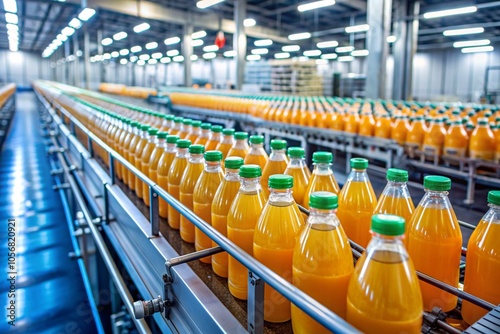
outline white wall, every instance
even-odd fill
[[[5,50],[0,50],[0,82],[13,82],[20,86],[29,86],[33,80],[40,79],[38,78],[49,80],[51,73],[50,62],[42,58],[37,54],[25,52],[12,52]]]

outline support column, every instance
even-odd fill
[[[184,57],[184,84],[187,88],[192,86],[192,66],[191,55],[193,54],[193,50],[191,34],[193,33],[193,25],[190,23],[183,26],[183,38],[182,53]]]
[[[70,83],[69,79],[70,77],[69,64],[67,61],[68,58],[70,54],[70,39],[68,39],[64,44],[64,66],[65,72],[64,79],[64,83],[69,85]]]
[[[85,25],[84,30],[84,58],[85,78],[85,89],[89,90],[90,88],[91,74],[90,53],[90,48],[89,33],[87,28]]]
[[[385,94],[386,80],[386,65],[388,54],[388,48],[387,38],[389,35],[391,25],[392,5],[392,0],[368,0],[367,9],[367,22],[370,27],[366,37],[369,54],[367,60],[366,97],[375,99],[382,98],[386,98]]]
[[[103,47],[101,42],[103,38],[102,39],[103,34],[102,29],[98,29],[97,32],[97,51],[98,55],[102,56],[103,54]],[[102,83],[105,77],[105,70],[102,58],[101,61],[99,63],[99,73],[98,82],[99,84]]]
[[[235,0],[234,5],[234,19],[236,27],[235,33],[233,36],[233,48],[237,53],[235,58],[236,62],[236,80],[235,85],[237,90],[241,89],[244,81],[244,71],[246,59],[247,45],[247,40],[244,28],[244,21],[246,17],[246,0]]]
[[[80,87],[80,76],[79,59],[78,54],[79,48],[79,44],[77,32],[76,31],[73,35],[73,46],[74,66],[74,86],[76,87]]]

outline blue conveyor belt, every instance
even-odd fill
[[[41,133],[36,101],[34,93],[19,93],[17,97],[16,111],[9,134],[0,153],[0,264],[2,276],[0,280],[0,300],[3,311],[0,321],[0,333],[96,333],[96,327],[77,262],[68,257],[68,253],[73,251],[62,203],[59,194],[52,189],[54,183],[50,173],[50,167]],[[16,287],[16,316],[15,327],[8,325],[5,310],[9,285],[6,279],[7,257],[7,218],[18,218],[16,229],[16,268],[17,272]]]

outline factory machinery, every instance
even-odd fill
[[[71,110],[89,111],[89,107],[70,95],[88,96],[110,105],[114,102],[124,108],[138,108],[94,93],[44,82],[36,82],[35,87],[49,154],[57,157],[60,167],[51,173],[57,180],[57,188],[68,197],[74,219],[72,232],[78,237],[81,252],[97,304],[101,301],[99,292],[103,284],[111,284],[139,333],[218,333],[291,333],[291,323],[271,324],[263,322],[263,307],[264,281],[328,329],[336,333],[358,333],[355,328],[247,254],[153,182],[72,116]],[[345,150],[348,154],[365,155],[385,161],[388,168],[396,158],[404,154],[402,148],[389,141],[351,137],[344,134],[332,134],[327,130],[314,129],[315,138],[308,138],[304,145],[316,145]],[[226,280],[218,277],[206,266],[196,260],[224,250],[249,269],[248,302],[238,301],[230,296]],[[193,245],[182,242],[177,231],[172,230],[158,214],[158,202],[161,197],[215,242],[219,246],[196,253]],[[500,333],[500,308],[476,297],[418,272],[419,278],[442,289],[489,311],[487,315],[467,329],[465,333]],[[114,161],[120,162],[148,186],[151,202],[149,208],[116,178]],[[461,333],[446,314],[437,309],[424,314],[423,333]],[[174,106],[174,112],[204,116],[215,123],[224,124],[237,120],[245,127],[255,126],[246,114],[228,119],[224,113]],[[298,128],[276,124],[259,123],[254,131],[269,136],[291,136],[301,143],[304,139]],[[107,153],[109,167],[94,154],[97,147]],[[362,247],[351,242],[353,255],[356,260],[363,251]],[[124,321],[113,321],[114,330],[123,325]],[[474,226],[461,222],[470,229]],[[453,313],[459,313],[460,306]]]

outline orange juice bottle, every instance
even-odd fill
[[[443,119],[433,119],[431,123],[426,132],[424,138],[422,149],[427,155],[432,156],[442,156],[442,150],[446,135],[446,130],[443,124]]]
[[[293,187],[293,177],[281,174],[270,175],[269,182],[270,194],[269,199],[264,208],[255,229],[253,241],[253,254],[256,259],[282,277],[291,283],[292,273],[292,264],[294,248],[299,231],[304,224],[303,217],[300,213],[294,200],[291,191]],[[290,320],[291,316],[291,303],[275,290],[265,283],[264,291],[264,320],[271,322],[284,322]]]
[[[211,209],[211,218],[212,226],[223,235],[227,237],[228,214],[232,204],[240,188],[240,179],[238,174],[240,168],[243,164],[243,159],[240,157],[229,157],[224,161],[225,175],[214,197]],[[214,255],[212,255],[212,268],[217,275],[227,278],[228,276],[228,255],[225,251]],[[212,242],[212,246],[216,246],[215,242]]]
[[[407,186],[408,178],[408,172],[405,170],[390,168],[386,172],[387,184],[378,200],[377,205],[374,210],[374,214],[390,214],[399,216],[405,219],[405,222],[409,222],[415,209],[414,205]]]
[[[189,154],[188,149],[192,143],[188,140],[184,139],[179,139],[176,144],[177,148],[176,156],[172,162],[167,178],[168,182],[168,193],[174,197],[175,199],[180,200],[180,190],[181,180],[186,168],[188,162]],[[168,222],[170,227],[174,229],[180,229],[180,213],[172,207],[168,205]]]
[[[224,159],[228,156],[227,154],[234,144],[234,136],[235,130],[233,129],[224,129],[222,133],[223,133],[223,137],[221,142],[217,145],[216,150],[220,150],[223,154],[223,159]]]
[[[462,234],[455,213],[447,196],[451,186],[451,181],[448,177],[436,176],[425,176],[424,181],[424,186],[426,193],[419,204],[410,221],[407,234],[408,238],[408,251],[415,264],[416,269],[432,277],[457,288],[459,280],[459,270],[462,242]],[[455,308],[457,301],[457,297],[422,281],[420,283],[425,311],[430,311],[436,306],[447,312]]]
[[[335,213],[337,206],[337,195],[330,192],[314,192],[309,199],[310,214],[305,226],[301,231],[294,249],[293,258],[293,284],[341,317],[345,319],[347,294],[349,280],[354,270],[352,252],[346,235]],[[294,334],[307,333],[331,333],[293,304],[291,308],[292,325]]]
[[[489,126],[486,118],[479,118],[477,125],[471,135],[469,143],[469,154],[470,158],[476,159],[489,160],[493,160],[495,156],[496,148],[496,142],[495,137]]]
[[[218,125],[212,125],[211,128],[211,135],[209,140],[206,145],[206,150],[209,151],[215,150],[218,145],[222,140],[222,130],[223,130],[222,126]]]
[[[457,157],[455,158],[465,157],[467,151],[469,138],[465,129],[460,120],[454,120],[449,128],[445,137],[443,152],[443,156],[450,157]]]
[[[494,132],[496,145],[495,156],[495,161],[496,163],[500,163],[500,124],[499,122],[496,126],[496,132]]]
[[[166,145],[158,163],[157,174],[157,182],[160,187],[167,191],[168,191],[168,176],[170,168],[175,157],[177,152],[176,144],[180,137],[173,135],[168,135],[166,138]],[[159,213],[160,217],[164,218],[168,218],[168,205],[166,201],[160,198],[159,201]]]
[[[417,116],[415,120],[411,124],[408,131],[406,139],[406,146],[413,147],[417,149],[421,149],[427,129],[423,116]]]
[[[221,167],[222,153],[219,151],[214,150],[208,151],[204,154],[205,163],[205,167],[195,186],[195,189],[193,195],[193,212],[210,225],[212,224],[211,216],[212,218],[211,208],[216,193],[223,178],[223,172]],[[212,247],[212,241],[206,234],[196,227],[195,228],[195,246],[197,251],[207,249]],[[199,260],[206,263],[211,263],[211,256],[202,258]],[[182,221],[181,223],[181,233],[182,231]]]
[[[189,139],[193,144],[201,135],[201,126],[202,122],[197,120],[198,121],[192,121],[191,125],[192,129],[191,131],[186,138],[187,139]]]
[[[174,117],[173,122],[173,126],[171,130],[168,132],[172,135],[179,135],[180,132],[182,127],[183,117]]]
[[[211,126],[213,126],[209,123],[202,123],[201,126],[201,133],[200,135],[194,143],[194,144],[201,145],[205,146],[209,140],[210,139],[211,131]]]
[[[271,153],[269,159],[264,168],[262,174],[261,182],[262,188],[266,196],[269,196],[268,181],[270,176],[276,174],[283,174],[289,162],[289,160],[285,152],[287,143],[285,140],[273,139],[271,142]]]
[[[353,111],[352,111],[350,112],[349,112],[345,119],[344,130],[346,132],[354,133],[358,133],[359,127],[359,116],[357,112]]]
[[[347,313],[346,320],[363,332],[369,334],[398,334],[402,333],[417,334],[421,332],[423,308],[421,293],[415,269],[402,241],[402,237],[405,231],[405,223],[403,218],[392,215],[378,214],[373,216],[371,226],[373,236],[366,250],[358,260],[348,286],[347,301]]]
[[[359,135],[366,136],[373,136],[375,127],[375,119],[374,119],[371,111],[366,111],[364,112],[363,112],[360,120],[359,131]]]
[[[396,116],[393,125],[391,132],[391,138],[399,144],[404,145],[405,143],[409,125],[408,120],[406,116]]]
[[[370,239],[370,229],[371,217],[377,204],[377,199],[367,173],[366,170],[368,166],[368,160],[361,158],[352,158],[350,161],[351,171],[344,186],[340,192],[339,197],[339,207],[337,211],[337,215],[349,239],[366,248]]]
[[[263,170],[269,158],[267,152],[264,150],[263,145],[264,141],[264,137],[260,135],[254,135],[250,137],[250,143],[251,147],[248,153],[244,159],[244,164],[254,164],[259,165]]]
[[[333,154],[330,152],[314,152],[312,158],[314,166],[312,174],[305,192],[303,198],[302,206],[308,209],[309,207],[309,203],[308,199],[313,192],[320,191],[328,191],[337,194],[340,192],[340,189],[332,171],[331,166],[333,159]]]
[[[149,175],[149,171],[150,165],[149,165],[152,154],[157,144],[157,139],[158,129],[154,128],[150,128],[148,131],[148,141],[143,150],[140,162],[142,167],[140,169],[143,174],[147,176]],[[140,183],[142,187],[142,191],[144,202],[148,207],[150,203],[149,198],[149,187],[146,183],[141,181]]]
[[[381,138],[385,138],[387,139],[391,137],[391,132],[392,128],[390,116],[386,114],[382,114],[377,120],[375,126],[375,137]]]
[[[468,242],[464,286],[464,291],[491,303],[495,305],[500,304],[500,291],[497,286],[500,281],[500,245],[498,241],[500,237],[500,191],[489,191],[488,196],[489,210],[481,220],[472,234]],[[462,317],[467,324],[473,324],[486,314],[486,310],[470,303],[464,300],[462,303]]]
[[[126,159],[133,165],[135,165],[135,150],[139,141],[141,140],[142,130],[142,124],[136,121],[135,124],[129,143],[127,147],[126,154]],[[127,170],[127,185],[133,192],[135,184],[135,174],[131,170]]]
[[[137,169],[142,171],[142,154],[144,149],[148,143],[150,126],[148,125],[142,125],[141,130],[142,130],[141,134],[141,138],[137,144],[134,154],[134,165]],[[142,181],[137,177],[135,177],[135,181],[134,188],[137,196],[142,199],[143,195]]]
[[[191,133],[193,129],[192,124],[192,120],[190,119],[184,118],[182,122],[182,125],[180,130],[178,134],[177,134],[180,138],[181,139],[188,139],[189,134]]]
[[[228,213],[227,220],[227,235],[230,240],[249,254],[253,256],[253,245],[254,231],[267,199],[261,187],[260,180],[262,173],[260,166],[256,165],[242,165],[239,171],[239,175],[241,179],[241,185]],[[242,264],[232,257],[228,255],[228,285],[230,293],[235,297],[243,300],[247,300],[248,276],[248,270]]]
[[[138,122],[134,121],[130,121],[125,135],[124,136],[122,144],[122,148],[120,153],[124,158],[125,159],[130,162],[129,157],[129,147],[131,139],[135,136],[135,132],[137,128]],[[129,170],[123,165],[121,165],[123,180],[124,184],[128,186],[129,182]]]
[[[174,116],[173,115],[161,114],[162,122],[160,127],[160,131],[163,132],[168,132],[170,129],[172,125],[171,124],[173,120]]]
[[[289,147],[288,150],[288,156],[290,160],[284,172],[284,174],[292,176],[294,180],[294,186],[292,189],[292,194],[296,203],[302,204],[304,199],[304,195],[308,185],[311,173],[305,161],[305,150],[300,147]]]
[[[204,146],[200,144],[194,144],[189,147],[189,154],[190,154],[187,165],[180,182],[179,194],[180,202],[193,211],[193,196],[197,182],[204,168]],[[195,240],[195,226],[182,215],[180,217],[180,233],[182,240],[193,244]]]
[[[168,133],[166,132],[157,132],[157,143],[152,152],[149,161],[148,166],[149,166],[148,170],[147,175],[154,183],[158,183],[158,165],[167,145],[166,140]],[[148,194],[147,199],[149,199],[149,187],[146,187],[144,191]],[[149,201],[147,204],[145,200],[145,204],[149,205]]]
[[[236,132],[234,135],[235,140],[234,144],[229,151],[227,155],[228,157],[233,156],[237,156],[241,157],[245,159],[250,149],[247,142],[248,140],[248,133],[246,132]]]

